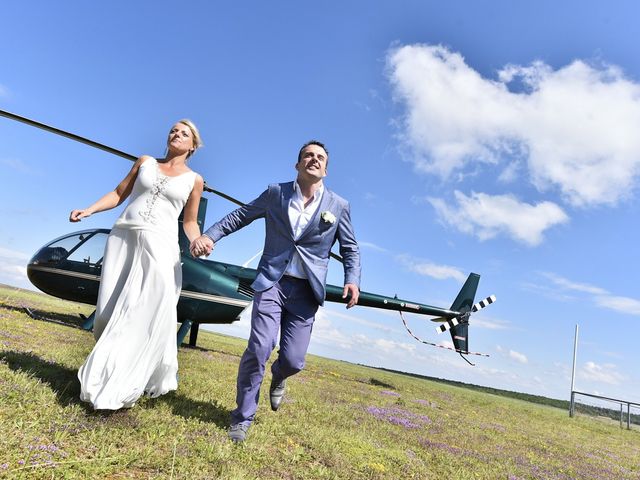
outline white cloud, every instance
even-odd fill
[[[439,342],[437,342],[437,345],[446,348],[451,349],[455,349],[455,347],[452,341],[448,340],[443,340]]]
[[[0,85],[0,97],[5,98],[9,97],[9,92],[8,88],[1,84]]]
[[[408,255],[398,255],[396,258],[399,262],[411,271],[419,274],[441,280],[452,278],[462,283],[466,280],[466,275],[459,269],[455,267],[446,265],[440,265],[414,258]]]
[[[353,339],[343,333],[337,328],[336,328],[328,317],[326,310],[322,308],[317,311],[312,338],[312,342],[326,345],[334,348],[349,349],[353,347],[354,343]]]
[[[31,175],[41,175],[41,171],[34,169],[24,162],[22,160],[10,158],[4,158],[0,160],[0,165],[16,171],[20,173]]]
[[[230,324],[202,324],[203,329],[221,333],[227,335],[236,336],[248,340],[251,328],[251,324],[252,302],[241,312],[239,321],[234,322]]]
[[[364,200],[368,202],[376,200],[378,197],[378,195],[371,192],[366,192],[364,195]]]
[[[346,351],[350,354],[356,354],[360,362],[378,363],[382,361],[399,361],[406,362],[410,359],[420,355],[419,344],[412,341],[408,342],[393,340],[390,336],[401,331],[380,324],[351,315],[329,310],[327,307],[321,307],[318,311],[314,325],[314,329],[311,341],[312,346],[323,345],[330,348],[334,352],[338,350]],[[373,333],[360,329],[354,332],[347,332],[351,322],[367,327],[383,331],[383,337],[378,333]],[[338,322],[333,322],[333,318],[339,318]]]
[[[519,352],[513,350],[509,350],[508,355],[511,359],[515,360],[520,363],[524,364],[528,363],[528,358],[523,354]]]
[[[20,286],[23,282],[27,280],[27,275],[26,266],[19,264],[8,265],[3,263],[0,267],[0,283],[3,283],[14,286]]]
[[[615,311],[627,314],[636,315],[640,315],[640,300],[626,297],[616,296],[599,296],[595,298],[596,304],[602,307],[614,310]]]
[[[0,259],[2,259],[3,263],[9,261],[13,259],[18,260],[27,260],[31,257],[26,253],[6,248],[0,246]],[[21,262],[22,264],[27,262]]]
[[[574,282],[550,272],[543,272],[542,275],[550,280],[557,286],[567,290],[582,292],[592,294],[591,300],[599,307],[610,309],[620,313],[632,315],[640,315],[640,300],[622,296],[615,296],[603,288],[583,283]]]
[[[364,326],[388,333],[395,331],[395,330],[384,324],[369,320],[367,320],[355,315],[344,313],[344,305],[336,306],[330,306],[326,304],[324,307],[320,307],[316,316],[316,324],[319,314],[324,318],[336,318],[340,319],[341,323],[345,324],[345,322],[358,324]],[[394,317],[398,313],[381,310],[376,310],[376,313],[393,313]]]
[[[401,352],[412,354],[416,351],[416,344],[413,343],[399,342],[383,338],[371,338],[361,334],[356,334],[354,337],[360,345],[365,346],[374,350],[377,352],[381,352],[388,355],[392,354],[395,356],[403,353]]]
[[[472,317],[473,318],[472,323],[474,328],[482,328],[490,330],[503,330],[509,328],[509,323],[505,321],[492,319],[487,319],[483,317],[477,316],[482,314],[477,314]]]
[[[515,240],[530,246],[536,246],[542,242],[544,231],[555,225],[564,223],[568,221],[568,217],[560,207],[551,202],[543,202],[533,205],[518,201],[513,195],[492,195],[472,192],[470,197],[459,191],[454,192],[457,207],[442,199],[436,198],[429,199],[442,221],[456,228],[461,232],[477,236],[481,240],[487,240],[501,234],[507,235]]]
[[[613,364],[609,364],[599,365],[594,362],[590,361],[585,363],[583,367],[579,371],[579,376],[583,379],[596,382],[604,383],[612,385],[618,385],[622,383],[625,378],[623,375],[616,371],[616,366]]]
[[[519,176],[521,167],[520,162],[514,161],[507,165],[498,177],[498,181],[505,183],[509,183],[513,182],[517,180]]]
[[[575,296],[562,292],[555,288],[552,288],[547,285],[544,285],[531,282],[524,282],[520,285],[524,290],[540,295],[550,299],[562,302],[566,302],[576,300]]]
[[[358,241],[358,245],[361,247],[372,250],[378,252],[386,252],[388,251],[384,248],[379,246],[378,245],[371,242],[363,241]]]
[[[259,258],[262,254],[263,250],[261,249],[254,255],[248,259],[244,262],[243,261],[242,267],[246,268],[255,260]]]
[[[605,295],[609,293],[600,287],[589,285],[589,284],[573,282],[567,279],[553,273],[549,272],[543,272],[542,275],[546,277],[550,280],[556,285],[566,289],[588,293],[596,295]]]
[[[509,349],[508,351],[498,344],[495,349],[500,353],[507,356],[509,358],[515,360],[520,363],[524,364],[528,364],[528,358],[523,354],[519,352]]]
[[[467,64],[461,55],[442,46],[410,45],[390,50],[387,61],[396,99],[405,105],[406,115],[401,119],[403,143],[409,148],[416,170],[448,177],[454,172],[464,172],[465,167],[477,163],[496,165],[506,161],[521,160],[527,165],[530,180],[540,190],[557,189],[567,201],[576,206],[615,204],[633,191],[640,172],[640,85],[626,78],[618,67],[606,65],[596,66],[577,60],[557,70],[539,61],[528,66],[508,65],[498,73],[498,79],[485,78]],[[520,91],[512,91],[516,82],[525,87]],[[513,177],[507,168],[504,178]]]
[[[373,345],[380,341],[374,338],[370,338],[360,334],[354,335],[347,332],[347,328],[352,328],[354,324],[378,331],[387,336],[399,331],[384,324],[369,320],[337,310],[338,306],[325,306],[319,308],[316,314],[311,343],[318,345],[322,345],[337,349],[352,351],[356,345],[360,345],[368,342]],[[231,324],[218,325],[214,324],[203,326],[203,328],[225,334],[248,339],[251,327],[252,302],[243,311],[240,316],[240,320]],[[397,312],[377,311],[382,314],[391,313],[395,314]],[[386,347],[386,343],[382,341],[381,346]],[[339,322],[333,322],[336,318]]]
[[[27,262],[30,257],[28,254],[3,247],[0,247],[0,283],[23,288],[32,288],[28,280],[26,266]]]

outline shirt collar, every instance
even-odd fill
[[[314,193],[314,201],[318,200],[322,195],[324,191],[324,186],[323,181],[320,186]],[[294,194],[301,197],[301,193],[299,185],[296,178],[294,182]]]

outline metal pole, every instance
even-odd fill
[[[575,389],[575,383],[576,363],[577,353],[578,337],[578,333],[579,327],[577,323],[575,329],[574,344],[573,363],[571,381],[571,393],[570,412],[570,417],[573,417],[574,413],[575,403],[574,393]]]
[[[620,427],[622,430],[623,426],[623,403],[620,403]]]
[[[571,393],[570,402],[570,408],[569,413],[570,417],[574,417],[575,402],[574,396],[575,398],[575,392],[572,391]]]
[[[630,403],[627,403],[627,429],[629,430],[631,429],[630,412]]]

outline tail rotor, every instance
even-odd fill
[[[442,322],[442,324],[436,327],[436,333],[450,332],[453,344],[453,348],[420,339],[410,330],[401,312],[400,313],[403,323],[409,334],[419,341],[425,344],[458,352],[464,360],[471,365],[474,365],[464,355],[490,356],[487,354],[469,351],[468,331],[469,321],[471,314],[480,311],[496,301],[496,296],[492,295],[474,304],[474,300],[479,281],[480,276],[474,273],[471,273],[450,308],[450,312],[455,312],[455,316],[439,317],[430,319],[435,322]]]

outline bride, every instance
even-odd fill
[[[95,409],[114,410],[131,407],[143,393],[155,398],[177,388],[177,381],[176,308],[182,284],[182,275],[178,242],[178,216],[184,207],[183,229],[191,242],[200,235],[197,214],[204,183],[202,177],[187,167],[187,160],[202,144],[198,130],[191,121],[185,119],[176,123],[168,134],[166,159],[157,159],[144,155],[137,160],[130,171],[117,187],[86,209],[72,211],[68,220],[75,223],[95,213],[115,208],[130,196],[128,205],[114,224],[106,244],[95,316],[94,333],[97,342],[77,374],[81,384],[81,400],[91,403]]]

